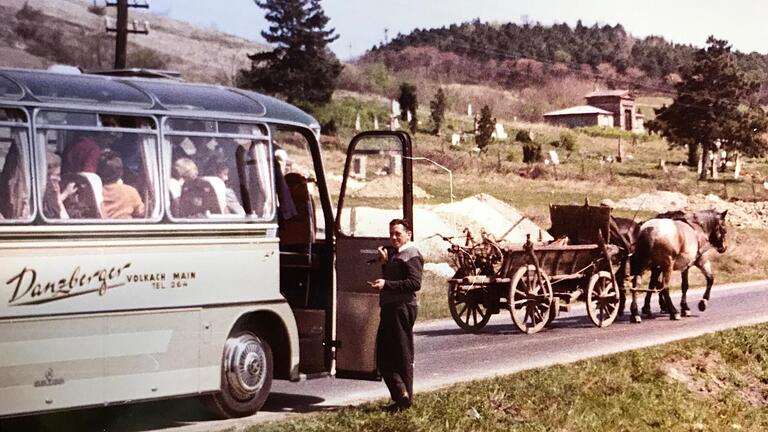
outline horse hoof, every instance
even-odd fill
[[[707,300],[701,299],[698,305],[699,310],[702,312],[703,312],[706,310],[707,306]]]
[[[691,316],[690,311],[686,309],[685,309],[681,311],[682,318],[683,317],[687,317]]]
[[[670,315],[670,320],[680,320],[681,318],[681,317],[680,313],[673,313],[671,314]]]
[[[640,324],[642,320],[640,316],[638,315],[633,315],[631,319],[631,323]]]
[[[641,310],[641,314],[645,317],[648,318],[652,318],[653,315],[651,309],[649,308],[644,308]]]

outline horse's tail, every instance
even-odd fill
[[[632,276],[641,275],[649,266],[651,257],[652,239],[651,233],[647,230],[642,230],[638,236],[636,243],[634,252],[630,258],[630,273]]]

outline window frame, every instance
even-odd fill
[[[27,190],[28,194],[29,214],[26,219],[0,219],[0,226],[24,225],[28,225],[33,223],[37,217],[38,209],[37,191],[35,175],[35,168],[36,164],[32,141],[34,134],[32,123],[32,118],[29,111],[26,107],[20,105],[6,104],[0,104],[0,109],[13,109],[21,111],[26,115],[26,122],[20,122],[0,121],[0,127],[8,127],[12,129],[24,129],[26,133],[27,141],[25,145],[21,145],[21,150],[26,162]]]
[[[145,113],[103,110],[85,110],[73,108],[47,107],[39,107],[34,110],[33,132],[35,139],[35,152],[38,156],[35,165],[37,177],[35,183],[37,192],[36,203],[38,208],[42,209],[43,192],[46,186],[47,178],[46,140],[40,140],[38,134],[49,130],[80,131],[87,131],[101,133],[127,133],[139,136],[151,136],[155,138],[155,145],[151,155],[155,161],[153,165],[145,165],[148,174],[152,171],[156,181],[152,188],[155,198],[155,207],[150,217],[144,218],[115,219],[105,218],[49,219],[40,211],[40,218],[46,225],[95,225],[152,224],[162,221],[164,212],[164,200],[160,199],[159,195],[162,191],[162,183],[160,164],[161,159],[160,148],[160,136],[159,123],[155,115]],[[96,121],[96,126],[38,125],[37,119],[41,112],[57,112],[87,114],[93,114]],[[150,129],[137,128],[107,127],[102,125],[99,116],[108,115],[138,117],[151,121],[154,127]],[[149,162],[150,155],[148,154],[145,162]]]
[[[178,115],[163,116],[160,125],[160,141],[161,164],[160,171],[162,178],[162,200],[168,222],[175,224],[203,223],[208,224],[227,224],[238,223],[253,224],[274,223],[277,218],[277,192],[275,186],[274,160],[271,130],[267,122],[227,118],[201,117]],[[171,177],[173,164],[170,138],[175,136],[233,139],[244,139],[264,142],[267,147],[270,195],[272,204],[267,215],[263,217],[256,217],[251,215],[223,214],[212,217],[185,218],[177,217],[172,214],[168,181]],[[215,131],[194,131],[170,130],[167,123],[174,120],[206,121],[215,124]],[[257,126],[262,133],[261,135],[236,134],[219,132],[219,123],[232,123]]]

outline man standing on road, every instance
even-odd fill
[[[422,273],[424,261],[421,254],[411,241],[412,230],[407,220],[395,219],[389,223],[390,240],[393,247],[378,247],[379,260],[383,266],[383,278],[368,282],[370,286],[380,292],[380,321],[376,343],[378,368],[388,388],[394,404],[391,408],[395,410],[407,409],[411,406],[413,398],[413,371],[414,359],[413,328],[417,314],[416,292],[421,288]]]

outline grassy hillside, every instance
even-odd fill
[[[53,63],[65,63],[89,69],[104,69],[113,67],[114,55],[114,35],[106,33],[102,13],[115,16],[115,8],[93,9],[90,0],[4,0],[0,6],[0,19],[3,23],[0,33],[0,66],[43,68]],[[264,45],[202,27],[147,13],[139,9],[130,9],[130,18],[150,22],[151,32],[147,35],[129,35],[128,66],[157,67],[179,71],[185,80],[231,84],[235,73],[238,69],[251,65],[246,55],[265,49]],[[26,3],[33,13],[21,17],[18,13]]]

